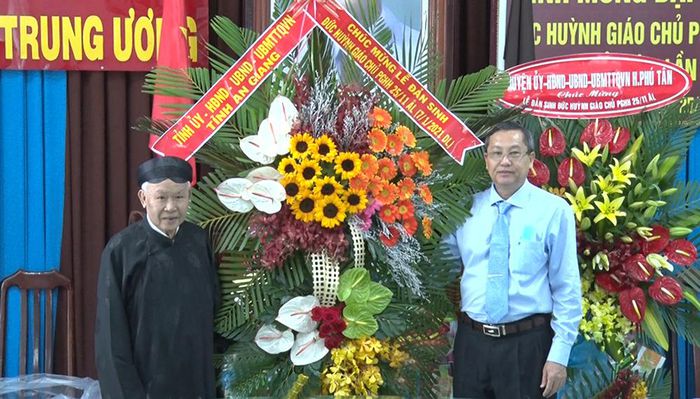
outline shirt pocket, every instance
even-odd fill
[[[522,240],[516,243],[513,262],[514,272],[529,275],[534,274],[544,267],[547,259],[545,249],[544,241],[534,240]]]

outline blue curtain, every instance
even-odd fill
[[[66,71],[0,71],[0,278],[7,277],[19,269],[34,271],[59,269],[63,215],[66,125]],[[19,294],[13,290],[9,294],[8,313],[8,333],[6,339],[6,359],[5,376],[16,376],[18,371],[19,321]]]

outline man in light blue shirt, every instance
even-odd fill
[[[526,180],[534,159],[534,141],[530,132],[515,123],[507,122],[495,126],[486,138],[485,163],[493,183],[490,188],[475,195],[469,219],[444,241],[455,255],[460,257],[463,265],[461,284],[461,309],[454,351],[454,398],[538,398],[552,396],[565,384],[566,366],[582,315],[580,280],[577,261],[575,224],[572,210],[566,201],[534,186]]]

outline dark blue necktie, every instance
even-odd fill
[[[495,323],[499,321],[507,314],[508,310],[509,268],[508,269],[509,255],[509,235],[508,222],[506,214],[511,205],[503,201],[499,201],[495,204],[498,208],[498,216],[492,231],[489,249],[488,270],[486,293],[485,311],[487,315],[488,322]]]

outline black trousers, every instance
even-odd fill
[[[460,319],[454,345],[453,394],[454,398],[525,399],[543,398],[541,385],[542,371],[552,342],[553,332],[548,324],[515,334],[497,338],[486,336],[481,332],[473,330],[471,325]]]

